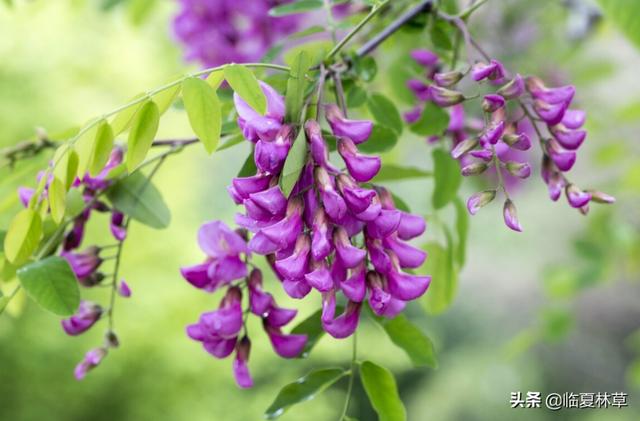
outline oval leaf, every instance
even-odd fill
[[[466,258],[466,246],[469,227],[469,217],[468,212],[464,203],[459,197],[456,197],[454,201],[456,212],[456,220],[455,224],[457,236],[457,245],[455,253],[455,259],[460,268],[463,268]]]
[[[53,172],[54,176],[60,180],[65,188],[65,190],[68,190],[73,182],[76,176],[78,165],[78,154],[67,144],[66,144],[57,149],[52,161],[55,165]]]
[[[424,178],[432,176],[432,173],[424,170],[412,167],[405,167],[392,164],[384,164],[373,180],[373,182],[393,181],[415,178]]]
[[[78,157],[78,162],[76,175],[80,178],[84,176],[90,165],[98,127],[94,125],[83,133],[74,143],[74,150]]]
[[[135,116],[140,109],[144,103],[144,101],[140,101],[123,109],[116,114],[111,123],[111,125],[114,135],[116,136],[124,132],[130,128]],[[128,102],[133,102],[141,98],[147,94],[141,93],[130,99],[132,100]]]
[[[126,155],[126,164],[129,172],[133,172],[137,167],[144,160],[157,132],[159,124],[159,110],[156,104],[152,101],[148,99],[142,106],[135,116],[128,138],[128,149]]]
[[[56,177],[54,177],[50,184],[48,192],[48,196],[50,211],[53,221],[59,224],[63,219],[65,214],[66,190],[61,181]]]
[[[402,118],[399,112],[393,102],[383,95],[375,92],[367,101],[367,107],[376,122],[393,130],[399,135],[401,134],[404,126]]]
[[[4,239],[4,251],[6,259],[13,264],[18,265],[25,263],[39,245],[42,235],[42,223],[41,218],[38,213],[31,209],[24,209],[16,215],[10,224],[6,235]]]
[[[449,114],[444,110],[431,102],[427,102],[418,121],[410,125],[410,130],[414,133],[423,136],[431,136],[442,135],[449,125]]]
[[[22,286],[30,297],[46,310],[61,316],[67,316],[73,314],[78,308],[80,301],[80,293],[77,280],[71,268],[66,260],[58,256],[51,256],[42,260],[28,264],[17,271],[18,277]]]
[[[457,274],[453,265],[453,258],[451,254],[451,250],[447,249],[436,243],[429,243],[422,248],[428,253],[428,257],[419,272],[431,275],[432,280],[428,291],[421,300],[426,310],[432,314],[439,314],[445,311],[451,305],[457,289]]]
[[[169,225],[171,217],[170,212],[160,193],[154,185],[150,182],[148,178],[138,171],[115,183],[107,192],[107,197],[115,208],[136,220],[144,224],[157,229],[165,228]]]
[[[322,328],[321,319],[322,309],[320,309],[312,314],[297,325],[291,330],[291,334],[303,334],[307,336],[307,340],[304,348],[302,352],[298,357],[301,358],[307,358],[313,348],[322,337],[326,331]],[[335,314],[341,314],[343,307],[341,306],[336,306]]]
[[[267,106],[267,100],[254,75],[249,69],[241,65],[233,64],[224,68],[224,77],[235,92],[251,107],[257,112],[262,115],[266,114]]]
[[[434,189],[432,199],[433,205],[436,210],[444,207],[456,197],[457,192],[462,180],[459,163],[449,155],[450,154],[441,149],[435,149],[432,153],[434,168]]]
[[[392,374],[387,369],[376,364],[370,361],[364,361],[360,367],[360,371],[362,382],[368,397],[379,418],[379,421],[406,421],[406,412],[403,404],[399,396],[395,380]]]
[[[278,17],[308,12],[323,7],[323,0],[301,0],[288,4],[280,5],[269,10],[268,14],[273,17]]]
[[[394,344],[404,350],[416,367],[425,366],[433,368],[437,368],[437,362],[432,342],[427,336],[404,315],[400,314],[393,319],[379,318],[375,319],[381,324],[387,334]]]
[[[206,82],[198,78],[186,78],[183,84],[183,94],[184,104],[190,124],[194,132],[204,145],[207,152],[211,153],[216,150],[221,134],[221,113],[220,102],[214,89]]]
[[[159,113],[161,115],[165,113],[171,106],[178,95],[181,89],[181,85],[177,83],[177,85],[163,90],[153,95],[152,99],[158,107]]]
[[[374,125],[370,136],[367,141],[359,145],[358,146],[359,151],[363,153],[379,153],[389,151],[397,144],[398,136],[396,132],[388,127],[377,125]]]
[[[308,149],[304,131],[301,129],[289,152],[285,162],[279,183],[282,191],[286,198],[289,196],[298,180],[301,173],[307,161],[308,155]]]
[[[113,148],[114,140],[114,134],[108,122],[103,121],[98,127],[89,162],[88,169],[91,176],[96,176],[104,167],[109,159]]]
[[[282,388],[274,401],[264,414],[267,419],[275,419],[284,413],[288,407],[306,401],[310,400],[330,386],[346,374],[345,370],[338,368],[328,368],[315,370],[294,382],[287,385]]]
[[[312,64],[311,57],[305,50],[300,50],[292,61],[290,74],[287,83],[287,87],[285,99],[286,111],[286,121],[292,123],[297,123],[300,119],[300,114],[304,104],[305,92],[308,83],[305,78],[306,73]]]

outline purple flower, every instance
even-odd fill
[[[346,268],[352,268],[360,264],[366,256],[366,251],[358,248],[352,245],[345,229],[341,227],[335,227],[333,234],[333,242],[336,250],[336,254]]]
[[[266,83],[259,81],[261,88],[267,99],[267,110],[264,116],[260,115],[252,108],[236,93],[234,93],[234,102],[236,110],[238,113],[238,124],[242,131],[245,138],[255,143],[259,140],[263,140],[267,142],[273,141],[280,130],[284,117],[285,111],[284,100],[281,95]]]
[[[562,147],[568,150],[574,150],[578,149],[586,138],[587,132],[583,130],[570,130],[561,124],[553,126],[549,128],[554,137]]]
[[[357,302],[349,301],[343,313],[339,316],[335,318],[335,297],[333,291],[326,294],[329,297],[323,309],[323,313],[321,318],[323,329],[333,337],[339,339],[345,338],[351,336],[355,331],[358,325],[361,307],[361,303]]]
[[[335,174],[339,173],[339,170],[332,165],[329,160],[329,152],[325,141],[322,136],[321,128],[317,121],[313,120],[308,120],[305,124],[305,130],[310,147],[311,155],[314,161],[319,165],[325,168],[329,172]]]
[[[351,176],[357,181],[362,182],[366,182],[370,180],[379,172],[381,165],[380,157],[376,156],[369,156],[360,154],[354,142],[347,138],[340,138],[338,141],[338,150],[344,161]]]
[[[482,103],[482,108],[484,112],[488,113],[492,113],[505,106],[505,99],[501,95],[493,94],[489,94],[484,96]]]
[[[75,314],[69,318],[61,320],[61,325],[66,333],[71,336],[75,336],[85,332],[93,326],[100,318],[103,312],[102,308],[99,305],[89,301],[81,300],[79,307]]]
[[[471,74],[474,81],[480,81],[487,78],[490,80],[499,80],[504,77],[506,72],[503,65],[499,61],[495,60],[491,60],[489,64],[484,63],[480,62],[475,64],[472,69]]]
[[[498,121],[495,121],[489,124],[483,132],[480,137],[480,142],[484,145],[490,144],[495,145],[502,136],[504,132],[505,127],[505,123],[502,119]]]
[[[300,279],[307,271],[308,258],[311,247],[311,242],[308,235],[304,234],[301,234],[296,241],[293,253],[288,257],[275,262],[275,266],[279,274],[285,279]]]
[[[333,104],[325,105],[325,117],[331,128],[334,135],[340,137],[345,137],[350,139],[353,143],[358,144],[365,142],[369,137],[373,128],[373,123],[368,120],[352,120],[345,118],[343,114],[337,106]]]
[[[236,355],[233,364],[233,372],[237,385],[242,388],[250,388],[253,386],[253,382],[247,364],[249,358],[251,343],[248,337],[245,335],[236,345]]]
[[[517,74],[513,79],[498,90],[497,93],[504,98],[510,100],[518,97],[522,95],[525,91],[525,82],[519,74]]]
[[[590,193],[583,191],[573,184],[568,184],[565,188],[566,196],[569,203],[572,207],[576,208],[580,208],[588,204],[588,202],[592,199],[592,195]]]
[[[506,225],[511,229],[518,232],[522,232],[522,228],[518,220],[517,215],[516,207],[510,199],[507,199],[504,204],[503,211],[504,220]]]
[[[265,330],[267,333],[272,344],[274,351],[280,356],[284,358],[295,358],[301,354],[306,344],[307,336],[299,334],[283,334],[279,328],[265,324]]]
[[[290,148],[293,142],[293,129],[287,125],[282,125],[273,140],[265,140],[261,139],[257,141],[254,152],[254,158],[257,168],[262,172],[268,174],[275,174],[280,172],[283,167]]]
[[[35,189],[31,188],[23,187],[19,187],[18,189],[18,193],[19,199],[21,203],[25,208],[28,207],[29,203],[35,192]]]
[[[454,85],[463,78],[464,75],[458,71],[450,71],[443,73],[436,73],[433,77],[434,82],[438,85],[444,87],[450,87]]]
[[[431,281],[431,276],[425,276],[415,275],[402,271],[401,268],[399,258],[392,252],[388,251],[387,254],[390,258],[392,267],[387,275],[388,289],[393,297],[406,301],[413,300],[423,295],[429,286]]]
[[[126,237],[126,228],[124,224],[124,214],[121,212],[113,211],[111,217],[111,221],[110,228],[111,232],[115,239],[119,241],[123,241]]]
[[[429,96],[432,101],[437,105],[441,107],[448,107],[453,106],[462,102],[466,99],[462,93],[457,91],[451,90],[440,86],[430,85],[429,88]]]
[[[486,190],[474,194],[468,199],[467,204],[467,209],[471,215],[475,215],[480,208],[491,202],[495,198],[496,194],[496,190]]]
[[[326,214],[323,208],[319,207],[316,211],[313,221],[312,228],[311,251],[313,259],[317,261],[323,260],[330,254],[333,249],[332,239],[332,229],[328,223]]]
[[[567,109],[561,123],[567,128],[573,130],[578,129],[582,127],[585,121],[586,117],[586,113],[582,110],[575,110]]]
[[[410,56],[419,64],[425,67],[430,67],[435,65],[439,60],[437,54],[425,49],[416,49],[410,52]]]
[[[121,280],[118,287],[118,293],[123,297],[127,298],[131,297],[132,292],[130,288],[127,283],[123,280]]]
[[[246,263],[242,260],[241,255],[248,255],[249,251],[245,240],[237,233],[220,221],[212,221],[201,226],[198,235],[198,241],[201,249],[208,257],[206,263],[181,268],[181,274],[186,280],[196,287],[211,292],[216,290],[219,286],[247,275]]]
[[[100,249],[97,247],[93,246],[88,248],[82,253],[74,253],[67,251],[61,252],[61,257],[67,260],[72,270],[78,279],[82,280],[93,274],[102,263],[104,261],[99,257]]]
[[[82,380],[86,375],[89,371],[98,366],[107,354],[107,348],[96,348],[87,352],[84,358],[76,367],[74,371],[75,378],[78,380]]]

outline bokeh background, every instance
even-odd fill
[[[439,369],[413,369],[403,352],[394,347],[378,327],[365,321],[359,333],[360,357],[383,363],[395,372],[410,420],[640,420],[640,212],[640,85],[637,81],[640,52],[605,19],[599,23],[592,2],[492,1],[471,20],[471,31],[491,53],[522,74],[537,74],[561,84],[570,81],[577,86],[577,100],[587,112],[589,134],[571,178],[602,189],[619,198],[615,207],[596,207],[584,218],[564,203],[550,203],[538,173],[515,195],[525,232],[517,235],[502,226],[500,205],[491,205],[471,219],[467,265],[460,274],[459,289],[453,306],[442,316],[425,315],[418,304],[409,307],[409,316],[434,340],[439,360]],[[101,342],[100,326],[77,338],[66,337],[55,317],[18,295],[0,319],[0,421],[53,420],[258,420],[281,387],[315,367],[348,364],[351,343],[324,338],[309,359],[286,361],[275,356],[257,323],[250,326],[254,340],[250,365],[256,385],[252,390],[238,390],[231,376],[230,360],[217,361],[184,335],[184,326],[217,305],[219,296],[203,294],[180,279],[178,267],[201,259],[194,236],[201,222],[218,218],[231,222],[235,211],[224,188],[248,154],[247,144],[207,157],[198,145],[171,159],[155,179],[172,211],[172,226],[160,232],[134,224],[126,245],[122,272],[134,292],[131,299],[118,301],[115,324],[122,345],[82,382],[75,381],[71,370],[84,353]],[[169,26],[178,6],[174,1],[156,2],[152,9],[143,8],[140,1],[103,2],[95,0],[32,0],[0,5],[0,148],[33,136],[38,127],[54,134],[116,107],[143,89],[149,89],[198,66],[185,63]],[[582,410],[509,409],[509,394],[514,391],[569,392],[629,392],[628,409]],[[16,186],[31,181],[46,157],[0,170],[0,226],[5,227],[18,206]],[[288,410],[282,420],[328,420],[337,418],[347,385],[343,381],[309,402]],[[385,78],[385,64],[418,44],[429,48],[429,39],[413,32],[402,34],[379,52],[378,88],[395,97]],[[407,134],[383,160],[430,168],[430,153],[428,143]],[[417,180],[389,185],[418,213],[430,214],[431,181]],[[173,108],[161,123],[161,137],[190,137],[185,114]],[[358,382],[350,413],[362,420],[376,419]],[[300,318],[319,308],[319,297],[312,294],[303,302]],[[91,236],[97,239],[107,235],[108,221],[93,221]],[[293,304],[270,278],[266,285],[285,306]],[[83,292],[87,298],[105,301],[108,291],[100,288]],[[463,186],[465,197],[479,187],[468,180]],[[424,240],[439,239],[438,228],[430,228]],[[0,285],[5,293],[14,287],[6,283]]]

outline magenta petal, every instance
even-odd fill
[[[247,276],[247,265],[243,260],[236,256],[230,256],[215,261],[210,264],[208,268],[207,274],[211,282],[215,284],[220,283],[226,283]]]
[[[588,204],[592,197],[590,193],[583,191],[574,185],[571,184],[566,187],[566,195],[569,203],[572,207],[576,208],[580,208]]]
[[[18,188],[18,193],[19,199],[22,204],[24,207],[28,207],[28,205],[35,192],[35,190],[31,188],[21,187]]]
[[[267,255],[276,252],[280,247],[278,244],[272,241],[265,235],[261,231],[254,235],[251,239],[249,243],[249,248],[251,251],[261,255]]]
[[[302,234],[297,239],[294,251],[289,257],[275,262],[275,267],[284,279],[298,279],[306,273],[307,269],[307,260],[310,249],[310,241],[308,235]]]
[[[568,171],[572,168],[575,163],[576,159],[576,153],[572,151],[567,151],[563,149],[558,145],[555,145],[552,141],[548,150],[552,160],[559,170],[564,172]]]
[[[397,229],[397,234],[400,239],[405,240],[409,240],[417,237],[421,235],[425,231],[426,227],[426,223],[423,217],[401,211],[401,215],[400,222]]]
[[[355,214],[358,214],[366,210],[370,205],[372,200],[376,195],[375,191],[354,186],[355,187],[345,187],[342,189],[343,197],[350,210]]]
[[[383,242],[384,246],[394,252],[398,258],[400,266],[403,268],[418,268],[423,264],[426,258],[427,254],[423,251],[403,242],[398,240],[392,236],[384,239]]]
[[[234,377],[238,386],[242,388],[251,388],[253,385],[253,381],[250,374],[246,361],[240,359],[236,357],[233,362],[233,371]]]
[[[391,261],[389,257],[382,247],[381,240],[376,240],[367,238],[366,243],[367,248],[369,252],[369,256],[370,260],[377,272],[384,274],[388,273],[391,269]]]
[[[297,315],[297,310],[293,309],[287,309],[278,307],[274,305],[269,311],[266,321],[269,326],[277,327],[281,327],[289,323]]]
[[[552,134],[561,146],[566,149],[570,150],[574,150],[578,149],[586,138],[587,132],[583,130],[567,130],[566,128],[559,126],[553,126],[551,129]]]
[[[373,128],[373,123],[368,120],[350,120],[345,118],[340,110],[336,105],[330,104],[325,107],[325,115],[334,135],[338,137],[347,137],[357,144],[364,142],[369,138]]]
[[[325,213],[323,208],[318,208],[316,211],[312,226],[312,231],[311,248],[313,259],[317,261],[323,260],[325,258],[330,254],[333,248],[331,241],[332,235],[331,236],[330,228],[327,222]]]
[[[511,200],[507,199],[504,204],[503,211],[503,215],[506,226],[515,231],[520,232],[523,230],[519,222],[517,215],[517,211],[514,204]]]
[[[325,260],[320,263],[316,263],[316,267],[313,271],[306,274],[304,278],[309,285],[321,292],[325,292],[333,288],[334,284],[333,279],[330,272],[327,267]]]
[[[551,104],[539,101],[536,101],[534,105],[534,109],[538,116],[543,120],[549,125],[555,125],[561,122],[563,118],[568,105],[567,103]]]
[[[585,111],[581,110],[576,110],[568,109],[565,113],[561,123],[567,128],[572,130],[578,129],[583,126],[586,119],[586,115]]]
[[[203,313],[200,318],[200,324],[203,325],[204,330],[210,334],[219,336],[223,338],[231,338],[237,336],[243,325],[242,312],[242,308],[240,302],[235,302],[227,307],[222,307],[214,311]]]
[[[389,291],[393,296],[404,301],[407,301],[415,299],[423,295],[426,291],[431,281],[431,276],[425,276],[413,275],[392,269],[387,276]]]
[[[298,280],[284,280],[282,284],[285,291],[291,298],[300,299],[305,297],[311,290],[311,286],[303,279]]]
[[[330,321],[323,321],[322,324],[325,331],[335,338],[340,339],[345,338],[353,334],[358,326],[361,306],[361,303],[355,303],[350,300],[343,314]]]
[[[295,242],[302,229],[303,224],[300,212],[296,211],[293,215],[287,216],[280,221],[268,227],[262,229],[261,232],[271,241],[277,244],[282,248],[284,248]]]
[[[238,177],[233,179],[232,182],[233,188],[236,194],[243,199],[249,198],[252,193],[256,193],[267,189],[271,180],[271,176],[263,174],[256,174],[258,175],[247,177]]]
[[[268,334],[275,352],[280,356],[284,358],[294,358],[300,355],[306,344],[307,336],[294,334],[287,335],[280,332],[276,329],[269,329]]]
[[[283,215],[287,206],[287,201],[279,187],[277,185],[263,191],[254,193],[250,195],[250,200],[273,215]]]
[[[410,56],[414,60],[419,64],[425,67],[430,67],[436,64],[439,60],[438,55],[429,50],[423,49],[416,49],[411,51]]]
[[[340,286],[345,296],[351,301],[357,302],[361,302],[365,299],[366,289],[365,277],[366,273],[366,265],[362,263],[353,269],[350,277],[345,281],[340,284]]]
[[[401,215],[400,211],[393,209],[382,209],[378,217],[373,221],[367,224],[367,231],[373,238],[383,238],[396,231],[400,223]]]
[[[338,222],[343,218],[347,211],[347,207],[342,197],[332,188],[324,190],[321,191],[321,198],[326,212],[334,222]]]
[[[353,246],[345,230],[341,226],[334,229],[333,243],[336,249],[336,252],[342,262],[346,268],[353,268],[363,261],[366,256],[366,251]]]
[[[61,320],[61,324],[65,332],[66,333],[71,336],[76,336],[90,329],[100,318],[103,312],[101,307],[98,305],[89,301],[81,300],[78,308],[75,314],[68,318]]]
[[[236,337],[228,339],[217,338],[203,341],[203,347],[207,352],[215,357],[220,359],[225,358],[231,354],[235,348],[237,339]]]
[[[248,252],[247,246],[245,240],[221,221],[214,221],[203,224],[198,231],[198,242],[204,253],[211,257],[224,257],[230,255],[237,255]]]
[[[362,182],[366,182],[370,180],[379,172],[381,165],[380,157],[376,156],[368,156],[359,153],[354,143],[347,139],[341,138],[338,142],[338,150],[344,161],[351,176],[357,181]]]

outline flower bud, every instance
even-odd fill
[[[518,232],[522,232],[522,228],[518,220],[516,207],[510,199],[507,199],[504,203],[503,213],[505,224],[511,229]]]
[[[482,108],[484,112],[488,113],[492,113],[505,106],[505,100],[502,96],[494,94],[489,94],[484,96],[482,103]]]
[[[561,123],[567,128],[572,130],[578,129],[583,126],[586,118],[586,113],[582,110],[575,110],[567,109]]]
[[[245,334],[236,346],[236,355],[233,364],[233,372],[237,385],[242,388],[249,388],[253,386],[253,381],[249,372],[247,364],[249,358],[251,345],[249,338]]]
[[[484,162],[474,162],[462,168],[461,172],[463,176],[479,175],[480,174],[481,174],[488,169],[488,164]]]
[[[105,335],[105,338],[106,346],[110,348],[115,348],[119,347],[119,340],[117,336],[113,331],[109,330]]]
[[[523,94],[525,90],[523,78],[517,73],[514,78],[509,82],[500,88],[497,93],[507,100],[516,98]]]
[[[451,72],[437,73],[433,76],[434,82],[438,85],[442,87],[449,87],[454,85],[463,78],[463,74],[458,71],[449,71]]]
[[[373,123],[368,120],[352,120],[345,118],[341,110],[334,104],[325,105],[325,117],[329,124],[334,135],[340,137],[346,137],[352,140],[356,144],[364,142],[368,139],[372,131]]]
[[[123,280],[121,280],[118,287],[118,294],[123,297],[127,298],[131,297],[132,293],[130,288],[127,283]]]
[[[525,151],[531,148],[531,142],[529,136],[523,132],[518,134],[503,134],[502,141],[509,146],[514,149]]]
[[[587,193],[591,194],[591,201],[598,203],[605,204],[610,204],[615,203],[616,199],[614,197],[603,192],[592,190],[586,190]]]
[[[484,191],[478,192],[469,197],[467,204],[467,209],[471,215],[475,215],[479,209],[483,207],[492,201],[493,201],[496,195],[496,190],[486,190]]]
[[[522,163],[518,162],[514,162],[512,161],[505,164],[507,171],[512,175],[519,178],[524,179],[529,177],[531,173],[531,168],[529,164],[525,162]]]
[[[502,120],[491,122],[480,135],[480,140],[484,145],[488,144],[495,145],[502,136],[504,132],[505,124],[506,123]]]
[[[458,104],[462,102],[466,99],[462,93],[457,91],[451,90],[438,86],[430,85],[429,90],[430,96],[432,101],[437,105],[441,107],[447,107],[452,106]]]
[[[468,138],[459,143],[455,146],[451,152],[451,156],[455,159],[457,159],[477,146],[478,142],[478,138]]]
[[[575,208],[580,208],[586,205],[591,199],[592,195],[582,190],[574,184],[568,184],[565,188],[565,193],[568,201],[571,206]]]
[[[480,62],[475,64],[472,69],[471,74],[474,81],[480,81],[486,78],[493,80],[498,80],[504,77],[505,73],[506,73],[503,65],[499,61],[495,60],[491,60],[489,64],[484,63]]]
[[[424,49],[418,49],[411,51],[410,56],[420,65],[426,67],[430,67],[435,65],[439,61],[438,55],[428,50]]]
[[[568,150],[574,150],[578,149],[586,138],[587,132],[583,130],[571,130],[567,129],[564,125],[558,124],[549,128],[551,132],[560,145],[564,148]]]

